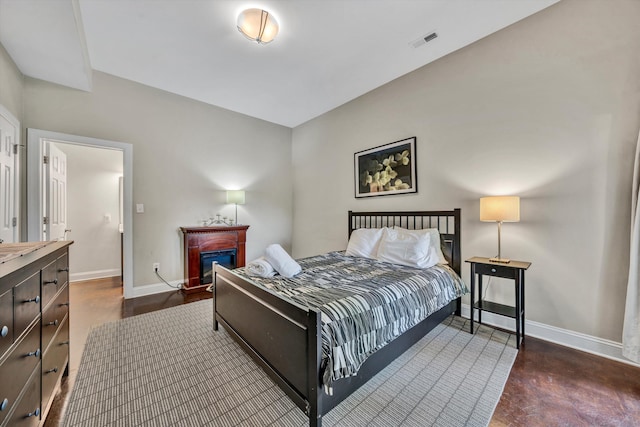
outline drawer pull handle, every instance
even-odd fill
[[[33,412],[28,413],[26,416],[27,418],[30,417],[38,417],[40,414],[40,408],[36,408]]]
[[[494,267],[493,269],[492,267],[491,272],[495,273],[497,271]]]
[[[26,354],[26,357],[35,356],[33,357],[39,358],[41,354],[41,350],[38,348],[36,351],[30,352]]]
[[[56,279],[52,279],[54,280],[46,280],[42,283],[45,285],[50,284],[56,284],[57,286],[58,280]]]
[[[64,303],[62,303],[60,304],[61,308],[63,306],[67,306],[67,308],[70,304],[68,301]]]
[[[44,373],[56,373],[58,372],[58,368],[56,367],[53,368],[48,370]]]
[[[69,268],[67,267],[61,269],[59,269],[58,272],[69,272]]]
[[[60,342],[60,345],[69,345],[69,341],[62,341],[64,342]]]
[[[36,296],[36,297],[22,301],[25,303],[27,303],[31,302],[36,303],[36,304],[40,302],[40,296]]]
[[[7,325],[3,326],[0,332],[0,336],[2,337],[6,337],[8,335],[9,329]]]
[[[46,326],[57,326],[59,322],[58,321],[56,318],[54,321],[50,322],[47,323]]]
[[[9,401],[7,398],[3,398],[5,399],[0,403],[0,411],[3,411],[8,407]]]

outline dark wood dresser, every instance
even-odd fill
[[[184,259],[184,282],[182,290],[186,293],[198,292],[207,288],[211,281],[204,280],[203,273],[202,255],[206,253],[216,254],[232,250],[234,262],[232,267],[245,267],[245,254],[246,232],[250,225],[236,225],[234,226],[212,226],[190,227],[180,227],[183,237]],[[211,274],[211,265],[207,264],[205,269]]]
[[[62,376],[68,374],[69,351],[69,287],[68,248],[72,241],[38,242],[15,244],[0,244],[0,426],[36,426],[43,423],[57,389],[60,385]]]

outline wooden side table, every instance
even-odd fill
[[[525,330],[525,292],[524,288],[525,280],[525,272],[531,264],[530,262],[518,261],[511,261],[507,263],[492,262],[489,258],[477,257],[473,257],[465,261],[471,264],[470,296],[471,300],[470,309],[470,331],[473,335],[474,325],[474,309],[478,309],[478,323],[482,324],[482,311],[486,311],[500,315],[516,319],[516,345],[519,350],[521,340],[524,340]],[[483,275],[504,278],[515,280],[515,306],[511,306],[488,301],[482,299]],[[478,292],[479,296],[477,302],[475,296],[475,290],[476,274],[478,278]]]

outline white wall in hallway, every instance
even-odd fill
[[[67,238],[75,242],[70,248],[70,271],[72,281],[101,277],[117,276],[121,274],[119,218],[119,179],[123,172],[123,155],[121,151],[67,144],[57,144],[67,156],[68,168],[68,228],[72,229]]]

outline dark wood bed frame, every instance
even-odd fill
[[[333,383],[333,395],[324,393],[321,381],[321,363],[322,349],[321,330],[322,326],[320,312],[281,298],[276,294],[258,286],[223,267],[216,265],[214,271],[214,330],[218,330],[218,323],[222,324],[227,331],[267,373],[309,418],[310,426],[321,426],[323,416],[403,353],[452,313],[460,314],[460,298],[456,299],[415,326],[369,357],[361,367],[357,376],[340,379]],[[461,262],[460,239],[461,209],[449,211],[370,212],[349,212],[349,237],[353,230],[360,228],[375,228],[397,226],[412,229],[437,228],[441,234],[442,249],[452,268],[460,275]]]

